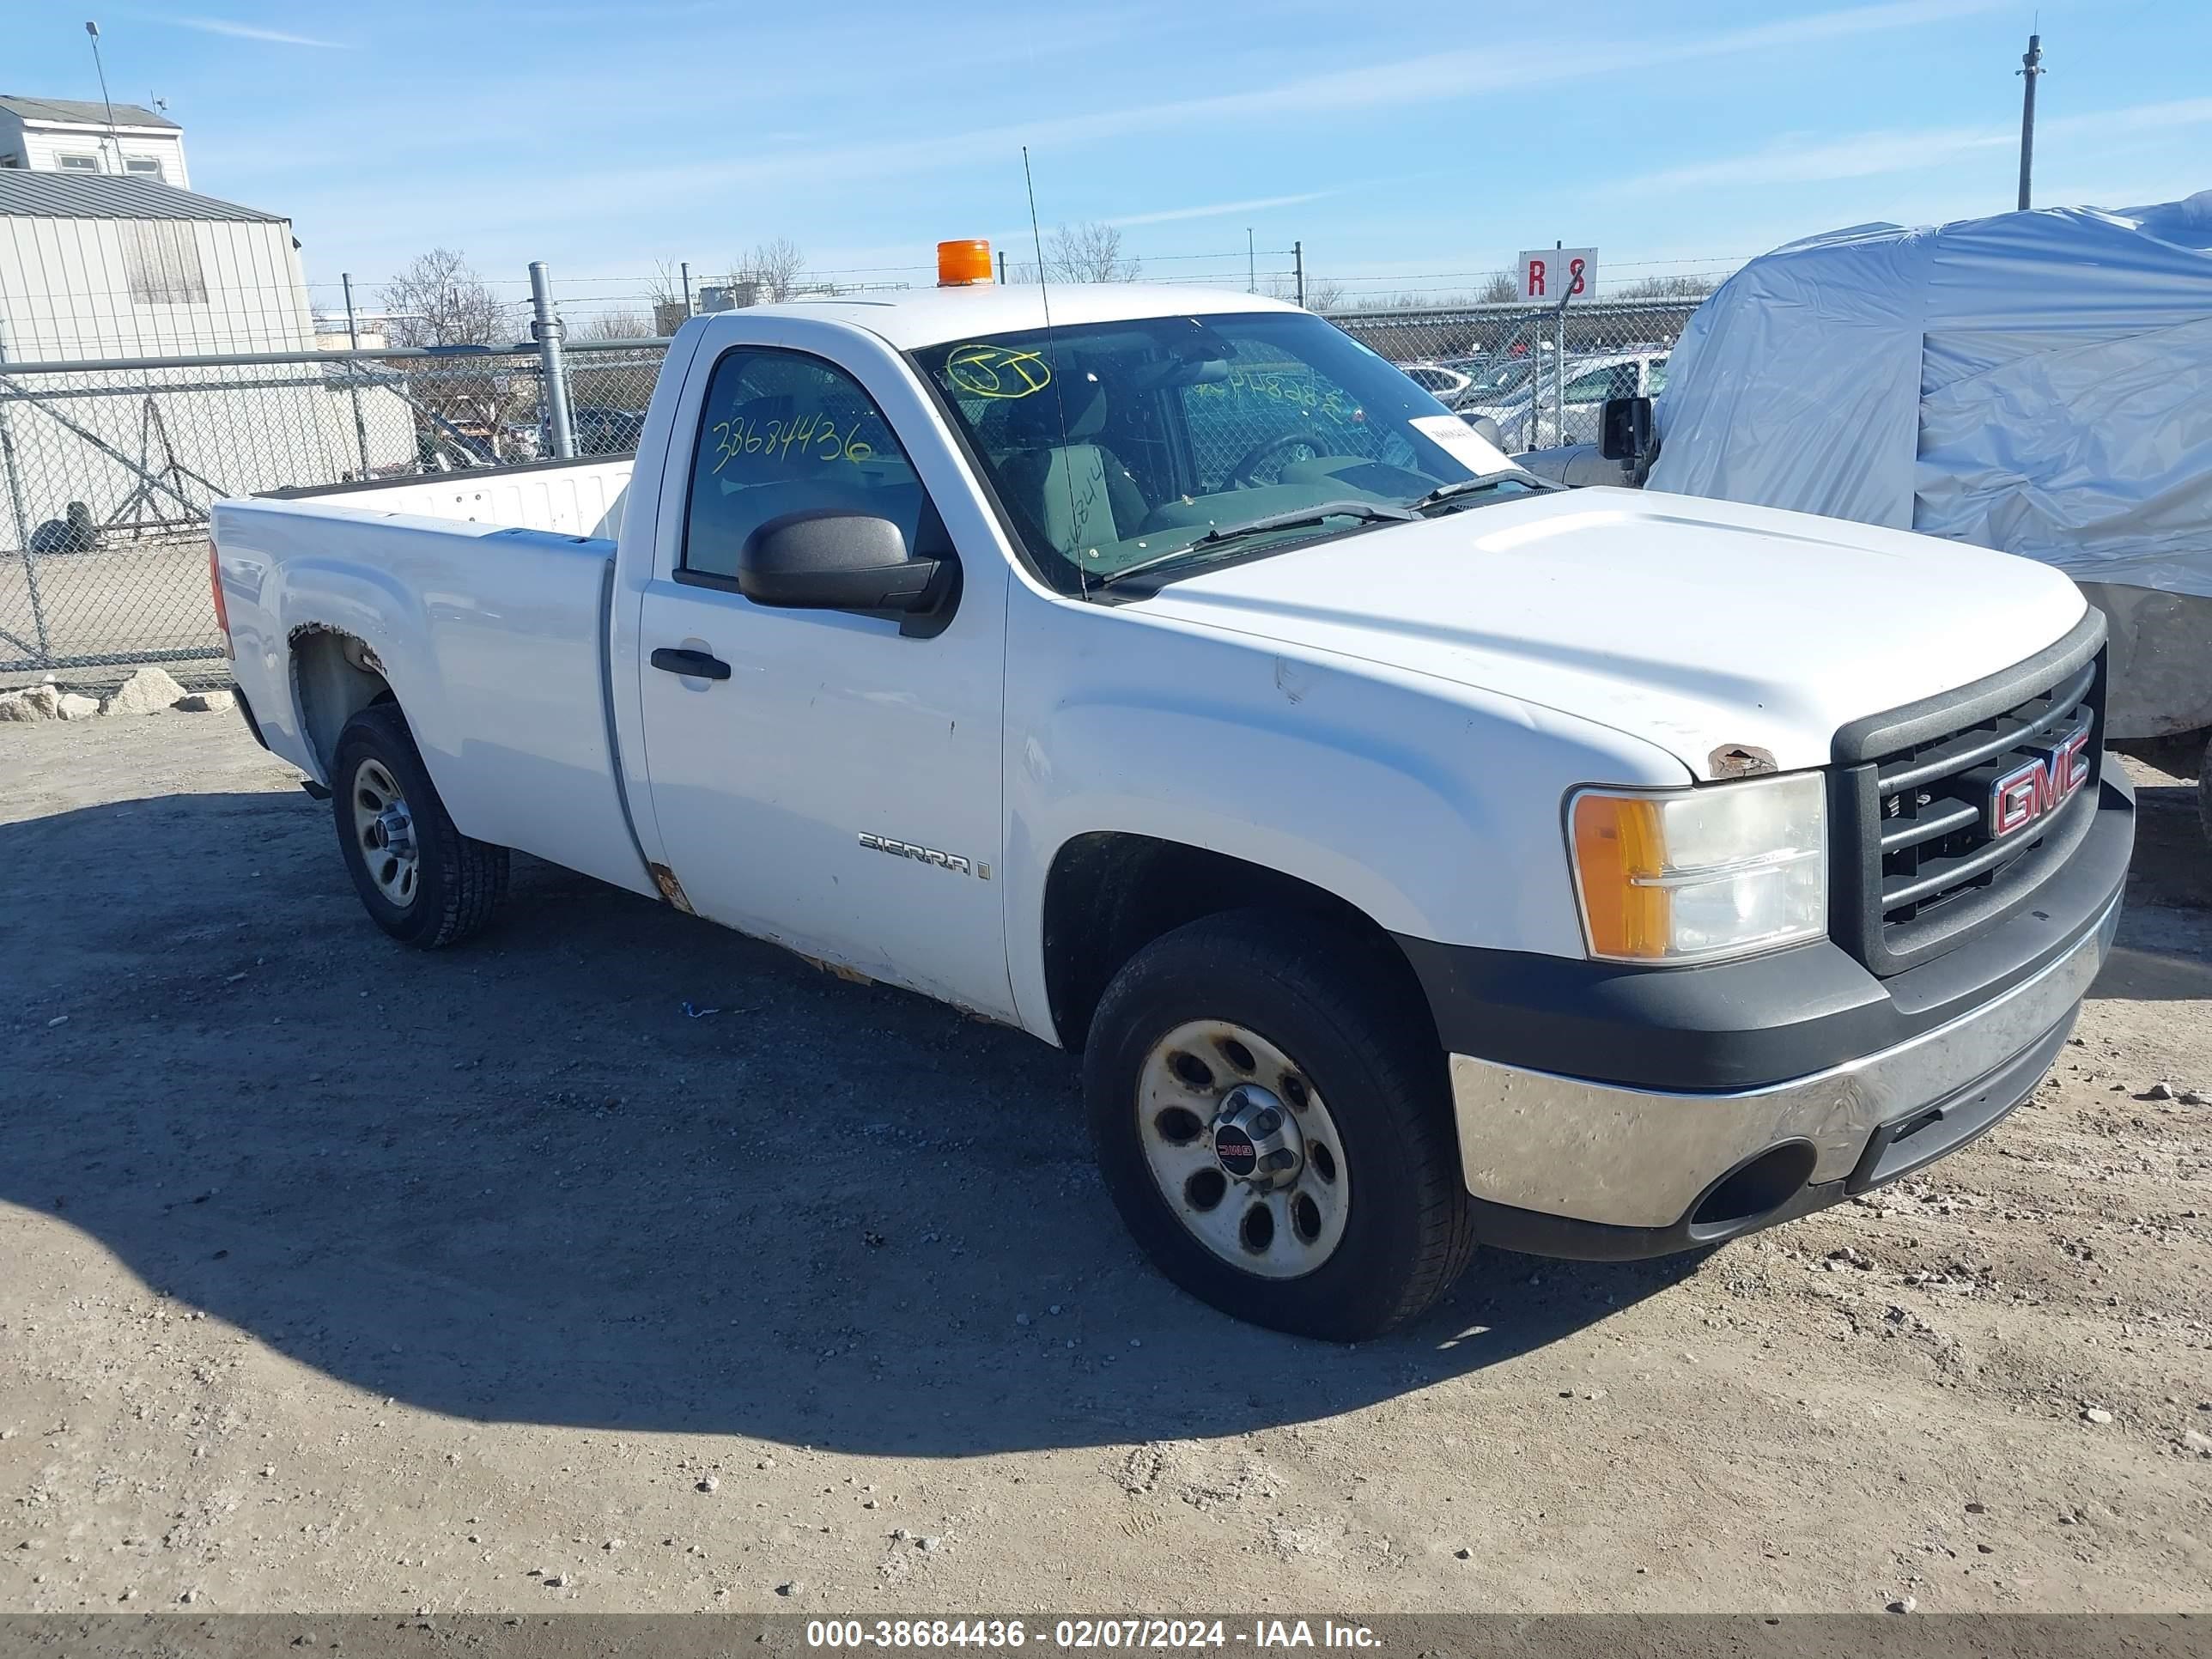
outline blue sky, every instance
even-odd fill
[[[374,281],[434,244],[461,248],[487,276],[518,281],[529,258],[548,259],[571,295],[635,289],[661,259],[725,269],[755,241],[788,236],[824,271],[924,264],[939,237],[985,234],[1019,253],[1028,234],[1019,147],[1030,146],[1043,222],[1115,221],[1152,276],[1241,273],[1242,261],[1172,258],[1304,242],[1309,270],[1367,294],[1456,290],[1526,246],[1597,245],[1608,279],[1721,267],[1792,237],[1857,222],[1958,217],[2012,205],[2023,39],[2039,10],[2049,71],[2039,89],[2038,202],[2133,205],[2212,185],[2212,7],[2199,0],[1880,1],[1570,0],[1503,6],[1463,0],[937,3],[935,0],[848,0],[835,8],[678,0],[304,6],[224,0],[112,9],[103,0],[11,0],[4,91],[96,97],[82,18],[99,18],[112,95],[139,102],[157,93],[185,128],[195,188],[293,218],[311,282]]]

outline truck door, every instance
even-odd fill
[[[825,354],[758,339],[762,332],[829,346],[817,325],[766,319],[748,325],[749,342],[719,349],[711,332],[694,359],[676,420],[655,526],[654,568],[642,592],[635,653],[653,822],[641,824],[695,909],[715,921],[861,972],[996,1016],[1012,1017],[1002,912],[1000,751],[1006,563],[924,395],[889,348]],[[737,556],[750,532],[786,513],[823,509],[866,513],[894,521],[913,550],[961,558],[962,591],[943,631],[920,637],[888,616],[756,606],[736,588]],[[655,651],[694,653],[669,668],[652,665]]]

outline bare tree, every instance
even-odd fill
[[[675,261],[658,260],[652,277],[647,281],[645,298],[650,311],[650,335],[672,337],[694,313],[692,296],[686,292],[687,270]]]
[[[1309,276],[1303,302],[1308,309],[1319,314],[1346,309],[1346,291],[1343,283],[1336,279]],[[1278,273],[1265,278],[1262,289],[1271,298],[1297,302],[1301,299],[1294,275]]]
[[[1305,303],[1308,309],[1316,313],[1325,314],[1346,309],[1347,294],[1344,283],[1337,279],[1310,276],[1307,281]]]
[[[806,264],[803,251],[787,238],[780,238],[756,245],[732,270],[727,283],[739,295],[751,295],[744,303],[768,303],[791,299],[801,288]]]
[[[528,376],[513,373],[504,360],[464,361],[427,367],[418,360],[402,360],[407,376],[407,397],[418,413],[418,431],[426,459],[434,456],[441,466],[464,466],[527,457],[531,448],[511,430],[536,418],[536,383]],[[416,258],[381,289],[392,344],[407,347],[489,345],[512,340],[514,325],[460,252],[440,247]]]
[[[1713,292],[1719,285],[1718,280],[1709,276],[1692,275],[1655,276],[1636,280],[1621,286],[1611,297],[1626,299],[1677,299],[1701,298]]]
[[[1103,222],[1091,222],[1071,228],[1064,224],[1056,228],[1048,241],[1045,264],[1051,280],[1065,283],[1124,283],[1137,280],[1142,264],[1135,256],[1124,257],[1121,230]]]
[[[1515,302],[1522,298],[1519,283],[1514,273],[1504,270],[1492,274],[1486,279],[1477,295],[1477,302],[1498,304]]]
[[[594,313],[579,327],[571,331],[574,338],[593,341],[629,340],[652,338],[656,334],[653,321],[642,309],[633,306],[614,306]]]
[[[382,289],[381,301],[390,320],[389,336],[394,344],[410,347],[494,343],[511,331],[502,325],[501,308],[479,276],[460,252],[438,247],[416,257]]]

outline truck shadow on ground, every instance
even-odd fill
[[[2193,784],[2137,784],[2136,843],[2130,872],[2122,927],[2116,947],[2093,988],[2093,994],[2148,1002],[2212,1000],[2212,846],[2208,844]]]
[[[1699,1270],[1700,1256],[1604,1267],[1484,1253],[1445,1306],[1405,1334],[1346,1350],[1243,1327],[1181,1295],[1137,1257],[1093,1172],[1067,1056],[911,995],[841,981],[781,952],[550,866],[520,860],[506,917],[475,945],[423,956],[391,944],[362,916],[336,854],[327,810],[289,793],[213,793],[122,802],[0,827],[0,952],[25,968],[0,1052],[11,1103],[0,1119],[0,1197],[83,1230],[151,1287],[349,1385],[463,1419],[745,1435],[859,1452],[945,1455],[1230,1433],[1328,1416],[1544,1349]]]

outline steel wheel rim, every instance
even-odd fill
[[[1139,1141],[1157,1188],[1183,1227],[1216,1257],[1258,1277],[1278,1280],[1303,1277],[1327,1264],[1341,1243],[1352,1200],[1348,1164],[1336,1124],[1307,1073],[1274,1043],[1233,1021],[1198,1020],[1177,1025],[1152,1046],[1140,1070],[1136,1102]],[[1285,1128],[1273,1136],[1239,1135],[1238,1130],[1266,1123],[1269,1111],[1280,1111]],[[1267,1168],[1271,1146],[1296,1152],[1295,1168]],[[1256,1149],[1255,1168],[1244,1174],[1246,1149]]]
[[[420,862],[410,811],[398,783],[383,763],[368,757],[357,765],[349,790],[355,838],[373,884],[387,902],[402,909],[412,904],[419,888]]]

